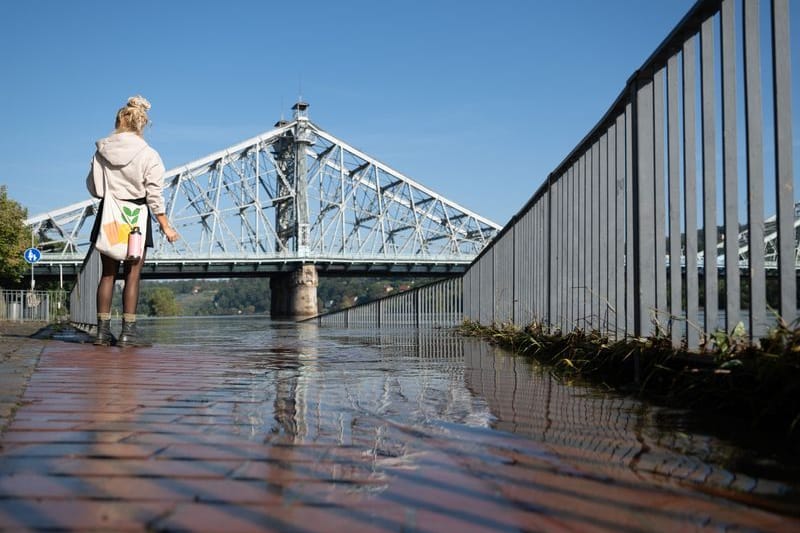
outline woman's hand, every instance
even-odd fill
[[[164,234],[169,242],[172,243],[179,239],[179,234],[172,227],[168,226],[166,228],[162,227],[161,229]]]
[[[160,213],[156,215],[162,233],[167,237],[168,242],[172,243],[179,239],[179,234],[171,227],[165,214]]]

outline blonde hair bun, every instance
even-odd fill
[[[144,129],[149,122],[147,112],[151,107],[150,102],[140,95],[129,97],[126,105],[118,110],[115,123],[115,128],[117,132],[133,132],[142,135]]]
[[[127,102],[127,106],[135,108],[142,109],[146,111],[151,108],[151,104],[147,99],[140,95],[129,97]]]

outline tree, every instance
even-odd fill
[[[214,297],[213,302],[215,314],[243,314],[265,313],[270,307],[270,297],[269,280],[265,278],[230,280],[219,284],[218,290]]]
[[[23,259],[23,252],[27,247],[29,236],[24,221],[27,217],[27,210],[14,200],[8,198],[6,185],[0,185],[0,284],[6,283],[17,284],[28,269],[27,263]]]
[[[175,299],[175,295],[171,289],[166,287],[158,287],[153,290],[147,302],[148,310],[148,315],[153,316],[175,316],[179,314],[180,309]]]

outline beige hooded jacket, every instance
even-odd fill
[[[99,198],[104,196],[104,169],[108,178],[108,190],[115,198],[127,200],[145,198],[152,214],[163,214],[165,210],[162,190],[165,168],[157,151],[150,147],[142,137],[132,132],[121,132],[97,141],[97,150],[94,155],[86,182],[90,194]]]

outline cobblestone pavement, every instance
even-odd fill
[[[36,340],[4,329],[0,340],[3,357],[2,376],[5,389],[4,432],[0,438],[0,530],[139,531],[487,531],[673,531],[700,530],[800,531],[800,521],[737,502],[685,490],[679,483],[647,484],[635,471],[612,478],[598,473],[603,467],[582,459],[582,467],[566,469],[554,456],[511,434],[486,441],[485,435],[454,424],[439,434],[393,423],[388,415],[376,424],[376,441],[398,443],[395,452],[322,439],[314,443],[299,443],[284,435],[254,439],[248,430],[258,425],[252,370],[235,370],[224,353],[199,356],[184,350],[101,348],[74,342]]]
[[[0,321],[0,435],[6,428],[19,405],[24,390],[45,345],[45,341],[30,338],[47,325],[39,322],[12,322]]]

